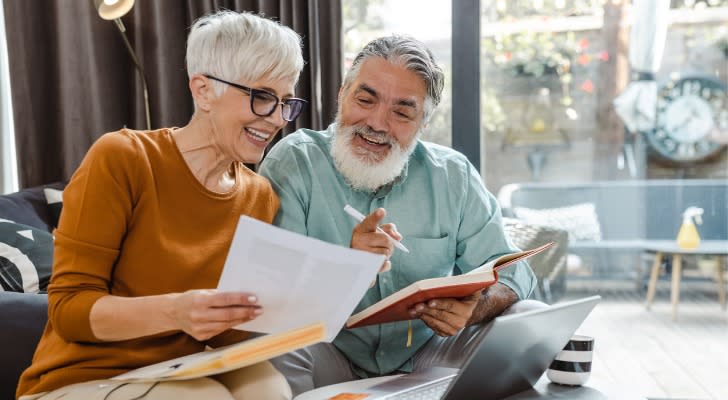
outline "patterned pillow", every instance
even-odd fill
[[[38,229],[25,225],[6,220],[0,218],[0,290],[18,292],[36,293],[45,291],[49,281],[51,273],[53,253],[53,239],[51,234],[46,231]]]
[[[60,216],[62,209],[62,197],[63,191],[56,189],[47,187],[43,189],[44,195],[52,218],[51,222],[52,224],[51,229],[57,227]]]
[[[530,224],[553,227],[567,231],[570,242],[577,241],[600,241],[602,235],[594,203],[581,203],[575,205],[557,208],[545,209],[534,209],[519,207],[514,207],[513,211],[516,217]]]

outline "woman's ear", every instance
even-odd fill
[[[215,98],[213,89],[210,80],[201,74],[194,74],[190,79],[188,84],[192,96],[197,108],[203,111],[209,111],[211,106],[211,101]]]

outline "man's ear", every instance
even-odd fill
[[[341,86],[338,93],[337,100],[339,104],[341,104],[343,100],[345,90],[344,87],[345,86]]]
[[[200,74],[194,74],[190,79],[188,85],[194,101],[198,109],[205,111],[209,111],[211,106],[211,101],[215,98],[213,89],[209,79]]]

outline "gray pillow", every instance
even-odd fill
[[[538,209],[534,209],[519,207],[513,209],[514,215],[518,218],[529,224],[551,227],[567,231],[570,242],[579,241],[600,241],[602,237],[600,227],[594,203],[581,203],[573,205],[558,208]]]

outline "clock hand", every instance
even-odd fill
[[[688,117],[683,119],[680,123],[676,125],[671,129],[676,130],[677,130],[681,129],[689,124],[693,119],[693,115],[688,115]]]

